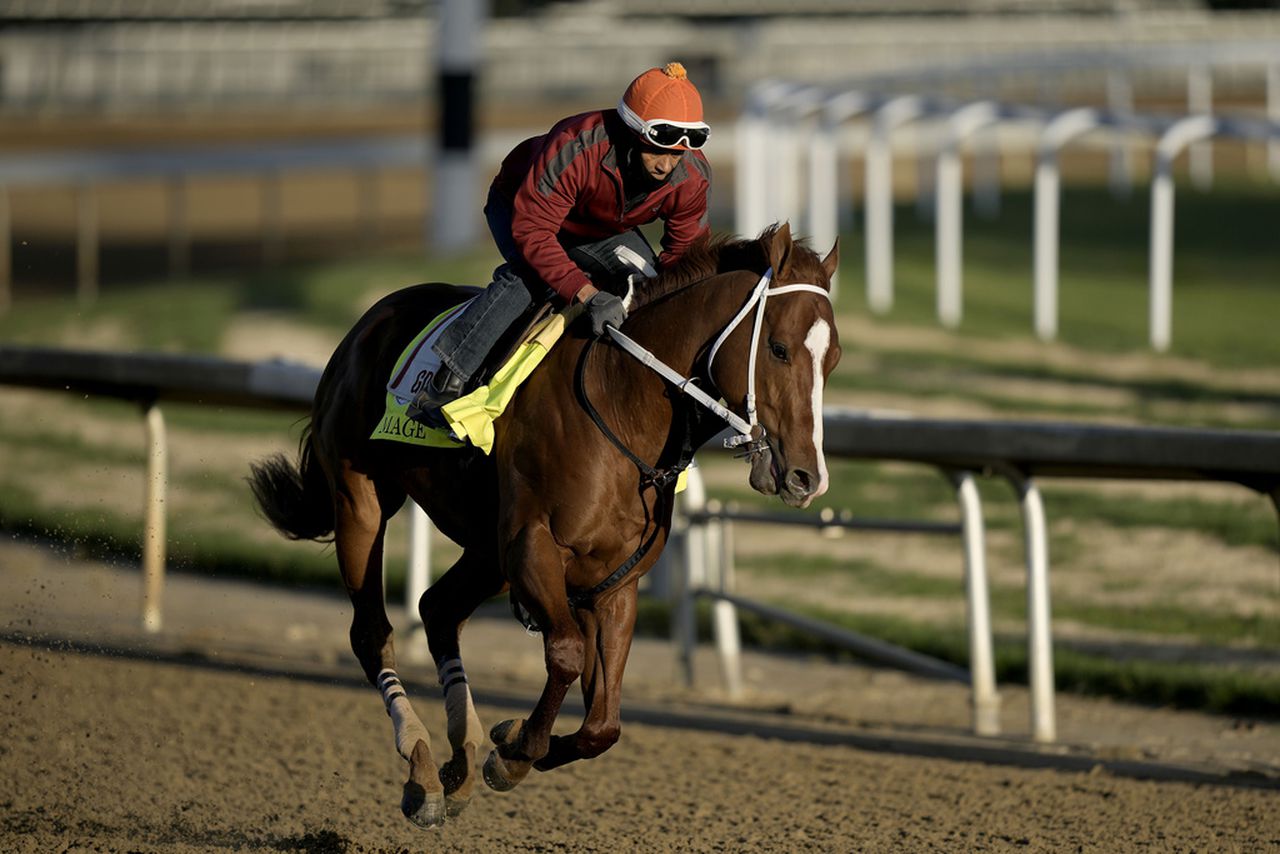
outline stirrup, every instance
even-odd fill
[[[442,365],[436,373],[415,396],[407,408],[407,413],[411,419],[433,428],[442,429],[448,426],[441,411],[442,407],[461,396],[465,388],[465,381],[446,366]]]

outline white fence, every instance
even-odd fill
[[[1007,73],[1050,73],[1080,66],[1102,76],[1108,108],[1066,110],[896,91],[898,87],[921,85],[938,70],[884,76],[853,89],[833,89],[771,80],[755,87],[737,124],[736,230],[751,235],[775,220],[794,220],[823,248],[835,240],[843,213],[852,206],[852,189],[842,186],[839,159],[859,151],[863,154],[867,301],[872,311],[885,314],[893,305],[893,132],[910,122],[930,125],[926,149],[917,152],[921,165],[917,202],[935,221],[937,316],[944,327],[958,327],[963,317],[962,282],[962,148],[983,131],[1016,129],[1036,152],[1034,256],[1034,331],[1044,340],[1057,336],[1059,153],[1064,146],[1096,128],[1110,133],[1112,145],[1112,185],[1117,194],[1129,191],[1132,138],[1140,135],[1154,142],[1149,275],[1149,345],[1167,351],[1172,339],[1173,160],[1192,145],[1192,179],[1203,188],[1212,183],[1211,154],[1202,141],[1219,136],[1267,143],[1270,174],[1280,181],[1280,42],[1242,45],[1227,53],[1219,46],[1146,55],[1094,52],[953,69],[956,75],[997,81]],[[1187,116],[1140,115],[1133,110],[1133,72],[1147,63],[1183,68],[1187,77]],[[1210,69],[1219,63],[1252,67],[1266,98],[1255,116],[1212,116]],[[974,193],[977,210],[993,214],[999,203],[999,166],[992,139],[1008,140],[1007,133],[985,135],[975,157]],[[853,119],[865,119],[863,139],[851,142],[845,127]]]
[[[1023,518],[1027,573],[1028,648],[1032,737],[1047,742],[1056,739],[1049,591],[1047,521],[1036,479],[1043,477],[1146,478],[1233,482],[1267,495],[1280,512],[1280,434],[1254,431],[1140,428],[1067,424],[873,418],[861,413],[826,411],[824,441],[829,458],[911,461],[941,469],[955,486],[961,521],[958,527],[916,522],[866,523],[862,527],[961,534],[963,545],[974,730],[981,735],[999,733],[999,699],[995,685],[986,568],[985,527],[975,479],[983,471],[1004,478],[1015,488]],[[167,481],[167,448],[160,404],[166,401],[308,410],[319,371],[296,364],[226,362],[213,358],[152,354],[118,354],[0,346],[0,384],[75,391],[141,402],[146,416],[148,450],[142,609],[144,626],[153,631],[161,628],[165,547],[164,499]],[[693,480],[674,528],[684,541],[680,571],[676,573],[673,631],[688,678],[693,678],[690,651],[695,640],[693,598],[711,598],[726,687],[730,693],[740,689],[736,608],[748,608],[900,667],[945,678],[958,678],[956,668],[739,597],[733,588],[731,528],[724,524],[733,514],[708,511],[700,482]],[[410,623],[418,620],[414,605],[429,583],[426,516],[410,501],[410,563],[406,594]],[[824,528],[846,521],[795,513],[780,522]]]

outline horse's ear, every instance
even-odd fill
[[[788,222],[784,222],[774,230],[767,247],[770,265],[773,269],[775,278],[780,279],[784,276],[784,272],[790,261],[793,246],[793,242]]]
[[[838,268],[839,256],[839,239],[837,237],[830,251],[822,262],[822,267],[829,281],[833,279]]]

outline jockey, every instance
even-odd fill
[[[535,305],[554,295],[566,303],[584,303],[595,336],[603,334],[605,324],[621,325],[628,312],[621,298],[605,288],[625,290],[627,269],[614,251],[624,245],[658,271],[673,264],[693,243],[708,234],[708,198],[711,170],[701,150],[709,135],[699,94],[679,62],[646,71],[630,83],[616,109],[588,112],[561,120],[546,134],[523,141],[508,154],[491,186],[484,211],[493,238],[506,263],[495,271],[494,280],[441,335],[433,347],[443,363],[411,408],[430,418],[436,408],[462,393],[502,334]],[[664,222],[661,256],[656,257],[637,227],[661,218]]]

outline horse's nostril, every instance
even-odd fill
[[[814,485],[815,481],[812,475],[805,470],[797,468],[791,470],[786,479],[788,488],[794,493],[806,495],[814,491]]]

